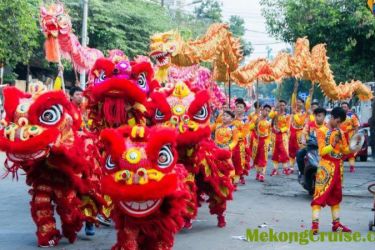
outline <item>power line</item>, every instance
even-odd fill
[[[245,30],[247,31],[256,33],[265,34],[269,34],[266,32],[260,31],[248,29]]]
[[[269,43],[262,43],[254,44],[256,43],[252,44],[254,43],[251,44],[257,46],[264,45],[269,45],[278,44],[282,44],[286,42],[271,42]]]

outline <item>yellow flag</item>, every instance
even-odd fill
[[[62,79],[60,75],[58,75],[55,80],[54,83],[53,90],[61,90],[62,88]]]

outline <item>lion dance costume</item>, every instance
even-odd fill
[[[100,177],[101,173],[99,153],[94,145],[94,141],[87,133],[78,131],[81,124],[81,117],[62,91],[47,91],[42,84],[34,84],[30,86],[30,93],[23,92],[13,87],[4,88],[4,93],[6,117],[2,122],[4,127],[0,136],[0,149],[6,152],[7,158],[5,164],[10,172],[16,173],[20,167],[26,174],[26,183],[32,187],[29,193],[33,196],[30,203],[32,217],[37,227],[38,246],[45,247],[57,245],[61,237],[60,231],[56,227],[54,212],[55,206],[62,222],[62,235],[68,238],[71,243],[75,241],[77,232],[81,229],[84,220],[95,221],[95,214],[98,210],[100,204],[105,204],[100,194]],[[8,161],[14,162],[12,166],[8,166]]]
[[[190,192],[185,180],[187,173],[184,167],[177,163],[176,138],[176,133],[174,129],[157,127],[148,128],[141,126],[125,126],[116,130],[112,129],[106,129],[101,132],[101,140],[105,143],[106,152],[105,175],[102,180],[103,192],[111,197],[114,206],[112,216],[116,224],[117,234],[117,243],[111,248],[115,250],[155,249],[161,250],[172,249],[175,234],[183,228],[187,211],[187,202],[190,198]]]
[[[230,151],[218,148],[210,138],[211,130],[208,123],[210,114],[209,105],[209,94],[207,90],[199,90],[195,91],[189,88],[187,84],[183,82],[179,82],[174,86],[151,93],[150,114],[154,123],[174,128],[178,131],[177,142],[177,147],[179,155],[179,162],[182,163],[189,173],[187,180],[190,190],[194,194],[194,199],[188,204],[190,216],[186,218],[186,227],[191,227],[191,219],[195,217],[197,209],[205,194],[209,197],[208,201],[211,214],[216,214],[218,217],[218,226],[222,227],[226,225],[224,215],[227,201],[232,199],[233,187],[231,181],[230,174],[233,169],[230,159],[231,156]]]
[[[88,117],[92,121],[92,129],[98,131],[108,127],[118,127],[122,125],[146,124],[145,117],[146,109],[144,105],[148,96],[152,89],[158,86],[157,81],[153,80],[154,71],[150,62],[142,60],[129,61],[121,51],[117,50],[112,52],[109,58],[101,58],[96,61],[90,73],[89,84],[84,94],[88,99],[88,107],[89,113]]]

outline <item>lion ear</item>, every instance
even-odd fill
[[[104,129],[100,134],[100,138],[101,142],[103,142],[107,152],[113,157],[116,158],[121,157],[122,154],[125,150],[125,146],[123,142],[124,140],[123,136],[117,130],[110,128],[108,129]]]
[[[6,120],[11,121],[13,120],[13,116],[15,111],[16,111],[18,105],[19,105],[21,97],[22,98],[31,98],[31,95],[18,89],[15,87],[6,87],[3,89],[4,103],[4,109],[6,113]]]
[[[40,9],[40,14],[43,18],[44,17],[47,15],[47,10],[43,5]]]

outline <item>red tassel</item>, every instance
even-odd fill
[[[7,158],[4,162],[4,165],[6,169],[6,171],[1,177],[1,179],[5,179],[11,172],[12,175],[12,179],[16,179],[18,182],[19,177],[18,176],[18,171],[21,167],[21,165],[17,163],[12,162],[12,165],[10,166]]]
[[[52,62],[58,63],[60,60],[60,52],[59,47],[58,40],[52,36],[48,36],[46,40],[44,45],[45,49],[45,53],[46,55],[45,57],[47,61]]]
[[[116,98],[106,97],[104,101],[103,107],[103,111],[105,118],[105,119],[111,127],[114,126],[119,126],[122,124],[126,124],[127,117],[126,110],[126,104],[125,100],[120,98]]]

